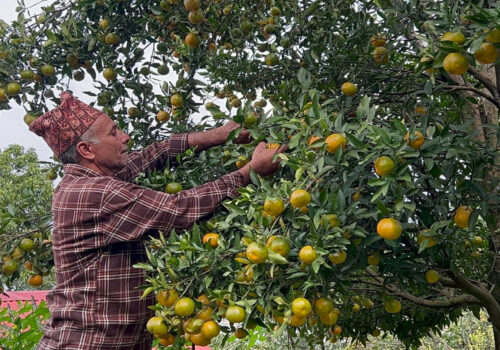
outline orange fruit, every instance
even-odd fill
[[[21,85],[17,83],[8,83],[6,87],[6,91],[8,96],[18,96],[21,91]]]
[[[52,76],[55,74],[55,70],[54,66],[45,64],[40,67],[40,72],[45,76]]]
[[[218,245],[218,240],[219,234],[212,232],[209,233],[205,234],[202,239],[202,242],[204,245],[209,242],[211,247],[215,249]]]
[[[265,60],[266,65],[270,66],[274,66],[278,64],[279,62],[279,57],[274,53],[268,53],[270,54],[266,55]]]
[[[439,273],[435,270],[434,269],[430,269],[425,273],[425,277],[426,281],[430,284],[436,283],[440,278],[440,277]]]
[[[337,215],[335,214],[324,214],[321,218],[321,225],[326,228],[340,227],[340,221]]]
[[[347,258],[347,253],[344,249],[340,251],[329,254],[329,259],[332,263],[336,265],[341,264],[345,262]]]
[[[206,338],[211,339],[217,336],[220,332],[220,328],[219,324],[212,320],[207,321],[202,324],[201,328],[201,332]]]
[[[190,340],[194,345],[201,346],[206,346],[210,344],[210,339],[206,338],[201,332],[199,333],[190,335]]]
[[[424,106],[420,106],[420,105],[415,108],[415,113],[425,115],[429,112],[428,111]]]
[[[106,30],[109,26],[110,24],[109,19],[106,18],[102,19],[99,23],[99,28],[103,30]]]
[[[387,64],[389,60],[389,55],[387,49],[384,47],[375,47],[375,48],[372,54],[374,59],[377,64]]]
[[[333,325],[337,322],[339,314],[333,310],[326,313],[319,314],[320,320],[320,322],[324,324],[325,325],[329,326]]]
[[[291,305],[291,309],[293,314],[299,317],[308,317],[312,310],[312,307],[310,303],[307,299],[302,297],[298,297],[293,300]]]
[[[487,43],[483,43],[480,47],[474,54],[475,57],[478,62],[485,64],[491,64],[497,61],[498,57],[498,51],[496,47],[491,44]]]
[[[405,139],[409,145],[411,147],[415,149],[420,149],[424,143],[425,141],[423,134],[419,131],[415,131],[411,136],[409,132],[406,134]]]
[[[443,67],[448,74],[463,75],[467,70],[469,66],[469,62],[466,57],[459,53],[449,53],[443,61]]]
[[[274,252],[281,255],[281,256],[285,257],[289,254],[291,247],[290,249],[290,244],[286,238],[279,236],[272,235],[268,240],[266,244],[267,247]]]
[[[30,70],[22,70],[20,73],[20,75],[21,79],[29,81],[32,81],[34,78],[34,72]]]
[[[333,303],[329,300],[325,298],[320,298],[314,302],[314,310],[316,314],[320,315],[328,313],[332,311],[333,309]]]
[[[309,192],[305,190],[300,189],[292,192],[290,196],[290,204],[295,208],[300,208],[304,207],[308,205],[311,199]]]
[[[19,247],[22,251],[27,252],[33,250],[35,244],[34,241],[28,238],[23,238],[25,239],[22,239],[19,245]]]
[[[43,279],[41,275],[34,275],[30,277],[29,276],[28,283],[32,286],[33,286],[37,287],[43,284]]]
[[[213,308],[209,307],[208,307],[204,309],[197,314],[196,317],[197,318],[201,320],[207,321],[211,318],[214,311]]]
[[[303,317],[293,314],[290,320],[290,325],[294,327],[300,327],[306,323],[307,319],[307,317]]]
[[[472,245],[477,246],[481,246],[483,243],[483,239],[479,236],[475,235],[472,241]]]
[[[341,89],[343,93],[347,96],[354,96],[357,92],[357,86],[354,84],[350,82],[346,82],[342,85]]]
[[[154,316],[149,319],[146,326],[147,330],[152,334],[158,337],[162,337],[167,335],[168,331],[168,329],[167,325],[164,320],[160,317],[158,316]]]
[[[265,245],[261,243],[255,242],[254,242],[247,246],[246,253],[248,260],[249,260],[254,263],[259,264],[265,262],[268,256],[268,251]]]
[[[193,24],[200,24],[204,19],[203,12],[201,9],[197,9],[197,10],[189,12],[188,17],[189,22]]]
[[[181,94],[175,93],[177,94],[173,94],[170,98],[171,105],[176,108],[183,106],[184,103],[183,98]]]
[[[280,144],[278,143],[269,143],[266,145],[266,149],[274,150],[279,148],[280,146]]]
[[[277,198],[273,197],[275,198],[266,198],[265,202],[264,203],[264,211],[268,214],[272,216],[277,216],[281,214],[284,210],[284,203],[282,199],[281,198]]]
[[[156,116],[158,121],[161,122],[167,122],[170,118],[170,116],[168,112],[166,111],[159,111]]]
[[[378,35],[371,36],[370,41],[371,45],[375,47],[381,47],[386,45],[386,37],[385,35],[377,34]]]
[[[184,7],[189,11],[195,11],[199,9],[200,7],[200,0],[184,0]]]
[[[393,240],[398,239],[401,235],[402,231],[402,227],[400,222],[392,218],[385,218],[381,220],[380,220],[377,225],[377,233],[382,237],[385,239]]]
[[[376,159],[374,163],[375,172],[380,176],[384,176],[388,174],[392,173],[395,167],[394,161],[391,158],[387,156],[381,156]]]
[[[210,300],[208,298],[205,294],[203,294],[197,297],[197,301],[201,302],[204,305],[208,305],[210,304]]]
[[[470,215],[472,212],[472,208],[464,206],[460,206],[457,210],[454,217],[454,221],[457,226],[464,229],[469,227],[469,219]]]
[[[239,339],[244,339],[247,335],[248,337],[248,331],[246,329],[242,328],[237,328],[234,333],[235,337]]]
[[[373,337],[377,337],[380,336],[381,332],[379,331],[381,330],[375,329],[371,332],[371,334]]]
[[[314,148],[314,147],[318,147],[319,146],[314,146],[313,143],[321,139],[320,137],[316,136],[311,136],[308,142],[308,145]]]
[[[174,311],[178,316],[185,317],[190,315],[194,313],[195,309],[195,304],[194,302],[191,298],[185,297],[178,300],[177,301],[174,306]]]
[[[326,150],[330,153],[336,153],[336,152],[341,146],[343,150],[345,150],[347,141],[345,137],[341,134],[334,134],[336,133],[329,135],[325,140],[326,146]]]
[[[500,30],[496,28],[495,28],[489,32],[485,39],[485,40],[490,42],[493,43],[500,43]]]
[[[108,45],[116,45],[120,43],[120,37],[115,33],[108,33],[105,38],[105,43]]]
[[[3,265],[3,270],[4,274],[8,275],[12,275],[18,268],[18,265],[16,261],[12,260],[7,260],[9,261],[5,261]]]
[[[450,41],[454,42],[458,45],[462,45],[465,40],[465,36],[460,32],[446,32],[441,38],[440,40],[443,41]]]
[[[195,48],[199,46],[200,42],[201,42],[199,37],[196,34],[192,33],[188,33],[185,38],[185,41],[186,45],[192,48]]]
[[[174,344],[175,342],[175,336],[169,333],[167,335],[160,339],[159,338],[159,343],[164,346],[168,346]]]
[[[430,236],[426,233],[430,231],[428,230],[424,230],[420,232],[419,232],[417,236],[417,242],[420,246],[421,245],[423,241],[427,239],[428,240],[426,249],[427,248],[430,248],[436,245],[437,243],[435,239],[431,236]]]
[[[307,246],[302,247],[300,251],[299,252],[299,258],[304,264],[309,265],[317,258],[317,255],[315,249],[311,246],[309,245],[305,245]]]
[[[170,194],[174,194],[183,190],[182,186],[180,183],[176,182],[171,182],[167,184],[165,192]]]
[[[239,323],[244,321],[245,317],[245,310],[240,306],[235,306],[237,305],[233,306],[229,306],[226,310],[225,317],[230,323]]]
[[[166,289],[168,290],[163,290],[159,292],[156,296],[156,299],[159,304],[163,306],[170,307],[174,305],[178,299],[178,292],[174,289]]]
[[[342,329],[339,325],[335,325],[334,329],[333,330],[333,334],[336,335],[340,335],[342,333]]]
[[[33,266],[32,262],[28,261],[26,261],[24,265],[26,269],[26,270],[31,271],[33,270]]]
[[[389,313],[399,313],[401,310],[401,303],[400,301],[395,299],[390,299],[392,300],[385,301],[384,304],[384,309]]]
[[[117,73],[114,69],[107,67],[109,68],[105,68],[103,72],[103,76],[106,80],[111,81],[115,80],[117,77]]]

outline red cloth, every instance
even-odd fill
[[[104,113],[80,101],[71,95],[69,92],[65,91],[60,96],[61,102],[59,106],[41,116],[31,123],[29,127],[30,130],[43,138],[56,155],[58,157],[74,144],[90,127],[96,121],[98,117],[104,114]]]
[[[186,134],[172,136],[169,140],[151,145],[142,151],[130,154],[128,166],[114,177],[102,175],[88,168],[74,164],[64,165],[65,174],[54,193],[52,206],[53,216],[53,248],[57,285],[47,296],[47,302],[52,318],[46,323],[45,334],[39,345],[39,349],[92,349],[121,349],[150,350],[152,338],[145,328],[147,321],[155,313],[147,307],[154,304],[154,295],[140,300],[142,292],[138,287],[145,285],[145,270],[132,268],[134,264],[147,261],[143,241],[160,230],[169,233],[172,229],[187,228],[204,215],[213,212],[224,199],[238,195],[235,188],[243,186],[243,177],[237,172],[228,174],[215,181],[174,194],[168,194],[137,186],[131,182],[140,172],[147,172],[164,164],[168,157],[172,160],[188,147]]]

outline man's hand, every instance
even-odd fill
[[[250,181],[249,176],[251,168],[260,175],[265,176],[270,175],[276,172],[279,168],[280,158],[278,158],[273,162],[275,154],[284,152],[288,149],[288,145],[283,145],[278,149],[266,149],[266,142],[261,142],[255,149],[252,155],[252,160],[238,171],[243,175],[245,184],[248,184]]]
[[[215,130],[219,130],[222,136],[221,136],[224,141],[225,142],[232,131],[238,129],[241,125],[233,121],[229,121],[229,122]],[[239,133],[233,140],[234,143],[239,144],[244,144],[249,143],[251,139],[248,131],[244,129],[242,129]]]

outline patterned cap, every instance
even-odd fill
[[[80,101],[65,90],[60,97],[61,101],[59,106],[39,117],[29,125],[29,130],[42,137],[55,154],[58,157],[74,144],[90,127],[104,113]]]

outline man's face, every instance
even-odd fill
[[[126,166],[128,161],[127,144],[130,138],[126,133],[118,129],[117,126],[107,115],[104,114],[96,120],[94,124],[95,135],[96,135],[100,142],[97,144],[90,145],[94,155],[94,163],[103,174],[111,176]]]

